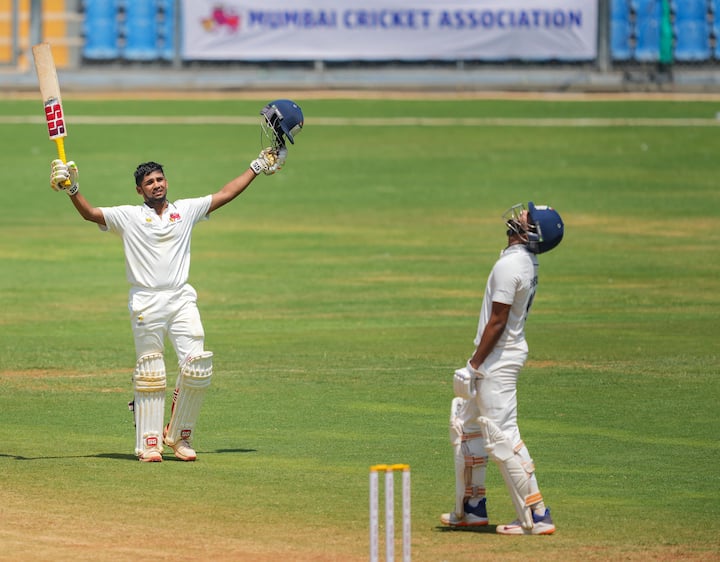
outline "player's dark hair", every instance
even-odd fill
[[[139,164],[137,168],[134,173],[135,181],[137,186],[139,187],[146,175],[156,171],[160,171],[164,175],[163,165],[152,161],[140,164]]]

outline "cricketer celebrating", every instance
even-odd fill
[[[480,314],[474,352],[464,368],[455,371],[453,382],[455,397],[452,401],[450,419],[450,438],[454,453],[456,484],[455,511],[441,515],[441,523],[453,527],[483,526],[488,524],[485,491],[485,475],[488,457],[497,464],[508,489],[518,518],[510,524],[496,526],[497,533],[512,535],[546,535],[555,532],[555,526],[539,490],[532,459],[520,435],[517,420],[517,380],[528,354],[524,326],[534,298],[538,281],[538,254],[549,251],[559,244],[564,234],[563,220],[555,210],[546,206],[537,206],[530,202],[527,211],[522,204],[514,206],[503,215],[507,228],[508,246],[501,253],[488,278]]]
[[[168,181],[160,164],[153,162],[140,163],[135,172],[136,191],[144,200],[143,205],[126,205],[111,207],[93,207],[79,191],[77,164],[54,159],[51,166],[51,188],[66,192],[83,219],[99,224],[100,230],[113,232],[121,237],[124,248],[127,278],[130,284],[129,309],[136,353],[136,365],[133,376],[134,400],[130,404],[134,412],[136,431],[135,453],[141,462],[162,462],[163,443],[173,449],[175,457],[184,461],[195,461],[196,454],[192,444],[193,434],[204,396],[213,375],[212,352],[204,350],[204,331],[197,305],[197,293],[189,283],[191,233],[197,223],[208,218],[209,214],[233,200],[245,190],[261,172],[269,176],[278,171],[286,160],[285,136],[292,142],[303,126],[303,116],[299,107],[289,100],[275,100],[262,109],[263,130],[273,146],[263,150],[244,172],[212,195],[168,202]],[[176,351],[180,369],[174,392],[169,423],[164,426],[166,379],[164,343],[167,337]]]

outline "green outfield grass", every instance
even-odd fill
[[[216,371],[197,430],[198,462],[144,465],[135,460],[132,418],[128,410],[134,354],[126,309],[127,289],[120,241],[79,218],[66,196],[48,189],[49,163],[55,153],[42,124],[8,120],[39,115],[39,101],[0,99],[0,148],[4,164],[0,206],[0,475],[0,560],[96,560],[167,559],[360,561],[368,556],[368,465],[397,461],[412,465],[413,558],[417,561],[520,560],[720,560],[719,454],[720,214],[718,127],[712,124],[720,103],[447,100],[299,100],[307,123],[280,174],[259,178],[241,197],[194,230],[192,275]],[[486,277],[505,241],[501,215],[511,204],[530,201],[555,205],[566,222],[566,238],[556,250],[541,257],[541,284],[527,328],[531,355],[520,381],[520,428],[537,465],[539,483],[559,529],[553,537],[499,537],[491,531],[516,517],[496,467],[490,466],[488,480],[491,526],[481,532],[448,531],[439,527],[439,515],[453,507],[454,477],[447,427],[454,371],[469,358]],[[96,205],[136,203],[132,173],[138,162],[152,159],[165,164],[172,198],[210,194],[243,170],[260,149],[257,125],[162,125],[158,116],[253,116],[267,100],[153,101],[84,101],[66,95],[67,155],[79,163],[82,193]],[[149,116],[155,121],[147,127],[72,122],[78,116]],[[443,123],[380,125],[375,118],[430,118],[450,120]],[[173,351],[167,351],[171,385],[176,377]]]

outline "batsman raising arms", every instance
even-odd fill
[[[192,228],[212,212],[233,200],[245,190],[260,173],[271,175],[281,168],[287,156],[286,138],[292,143],[302,128],[304,119],[301,109],[290,100],[275,100],[261,110],[263,133],[270,143],[244,172],[212,195],[168,202],[168,182],[161,165],[154,162],[140,163],[135,172],[136,191],[143,199],[143,204],[108,207],[93,207],[79,191],[77,165],[73,162],[52,161],[51,188],[66,192],[80,215],[86,220],[97,223],[101,230],[113,232],[121,237],[124,248],[127,278],[130,284],[129,308],[136,353],[136,364],[133,376],[134,400],[131,404],[134,412],[136,431],[135,453],[141,462],[162,462],[163,443],[172,448],[176,457],[184,461],[194,461],[197,457],[192,442],[196,423],[204,396],[213,375],[213,353],[204,349],[204,331],[197,305],[197,292],[188,282]],[[166,337],[174,347],[179,364],[169,423],[164,425],[166,382],[164,351]]]

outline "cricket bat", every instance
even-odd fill
[[[45,116],[50,140],[55,142],[59,158],[65,163],[66,159],[64,144],[64,139],[67,135],[67,131],[56,68],[49,43],[41,43],[32,47],[33,56],[41,94],[44,106]],[[66,180],[65,185],[70,186],[70,181]]]

